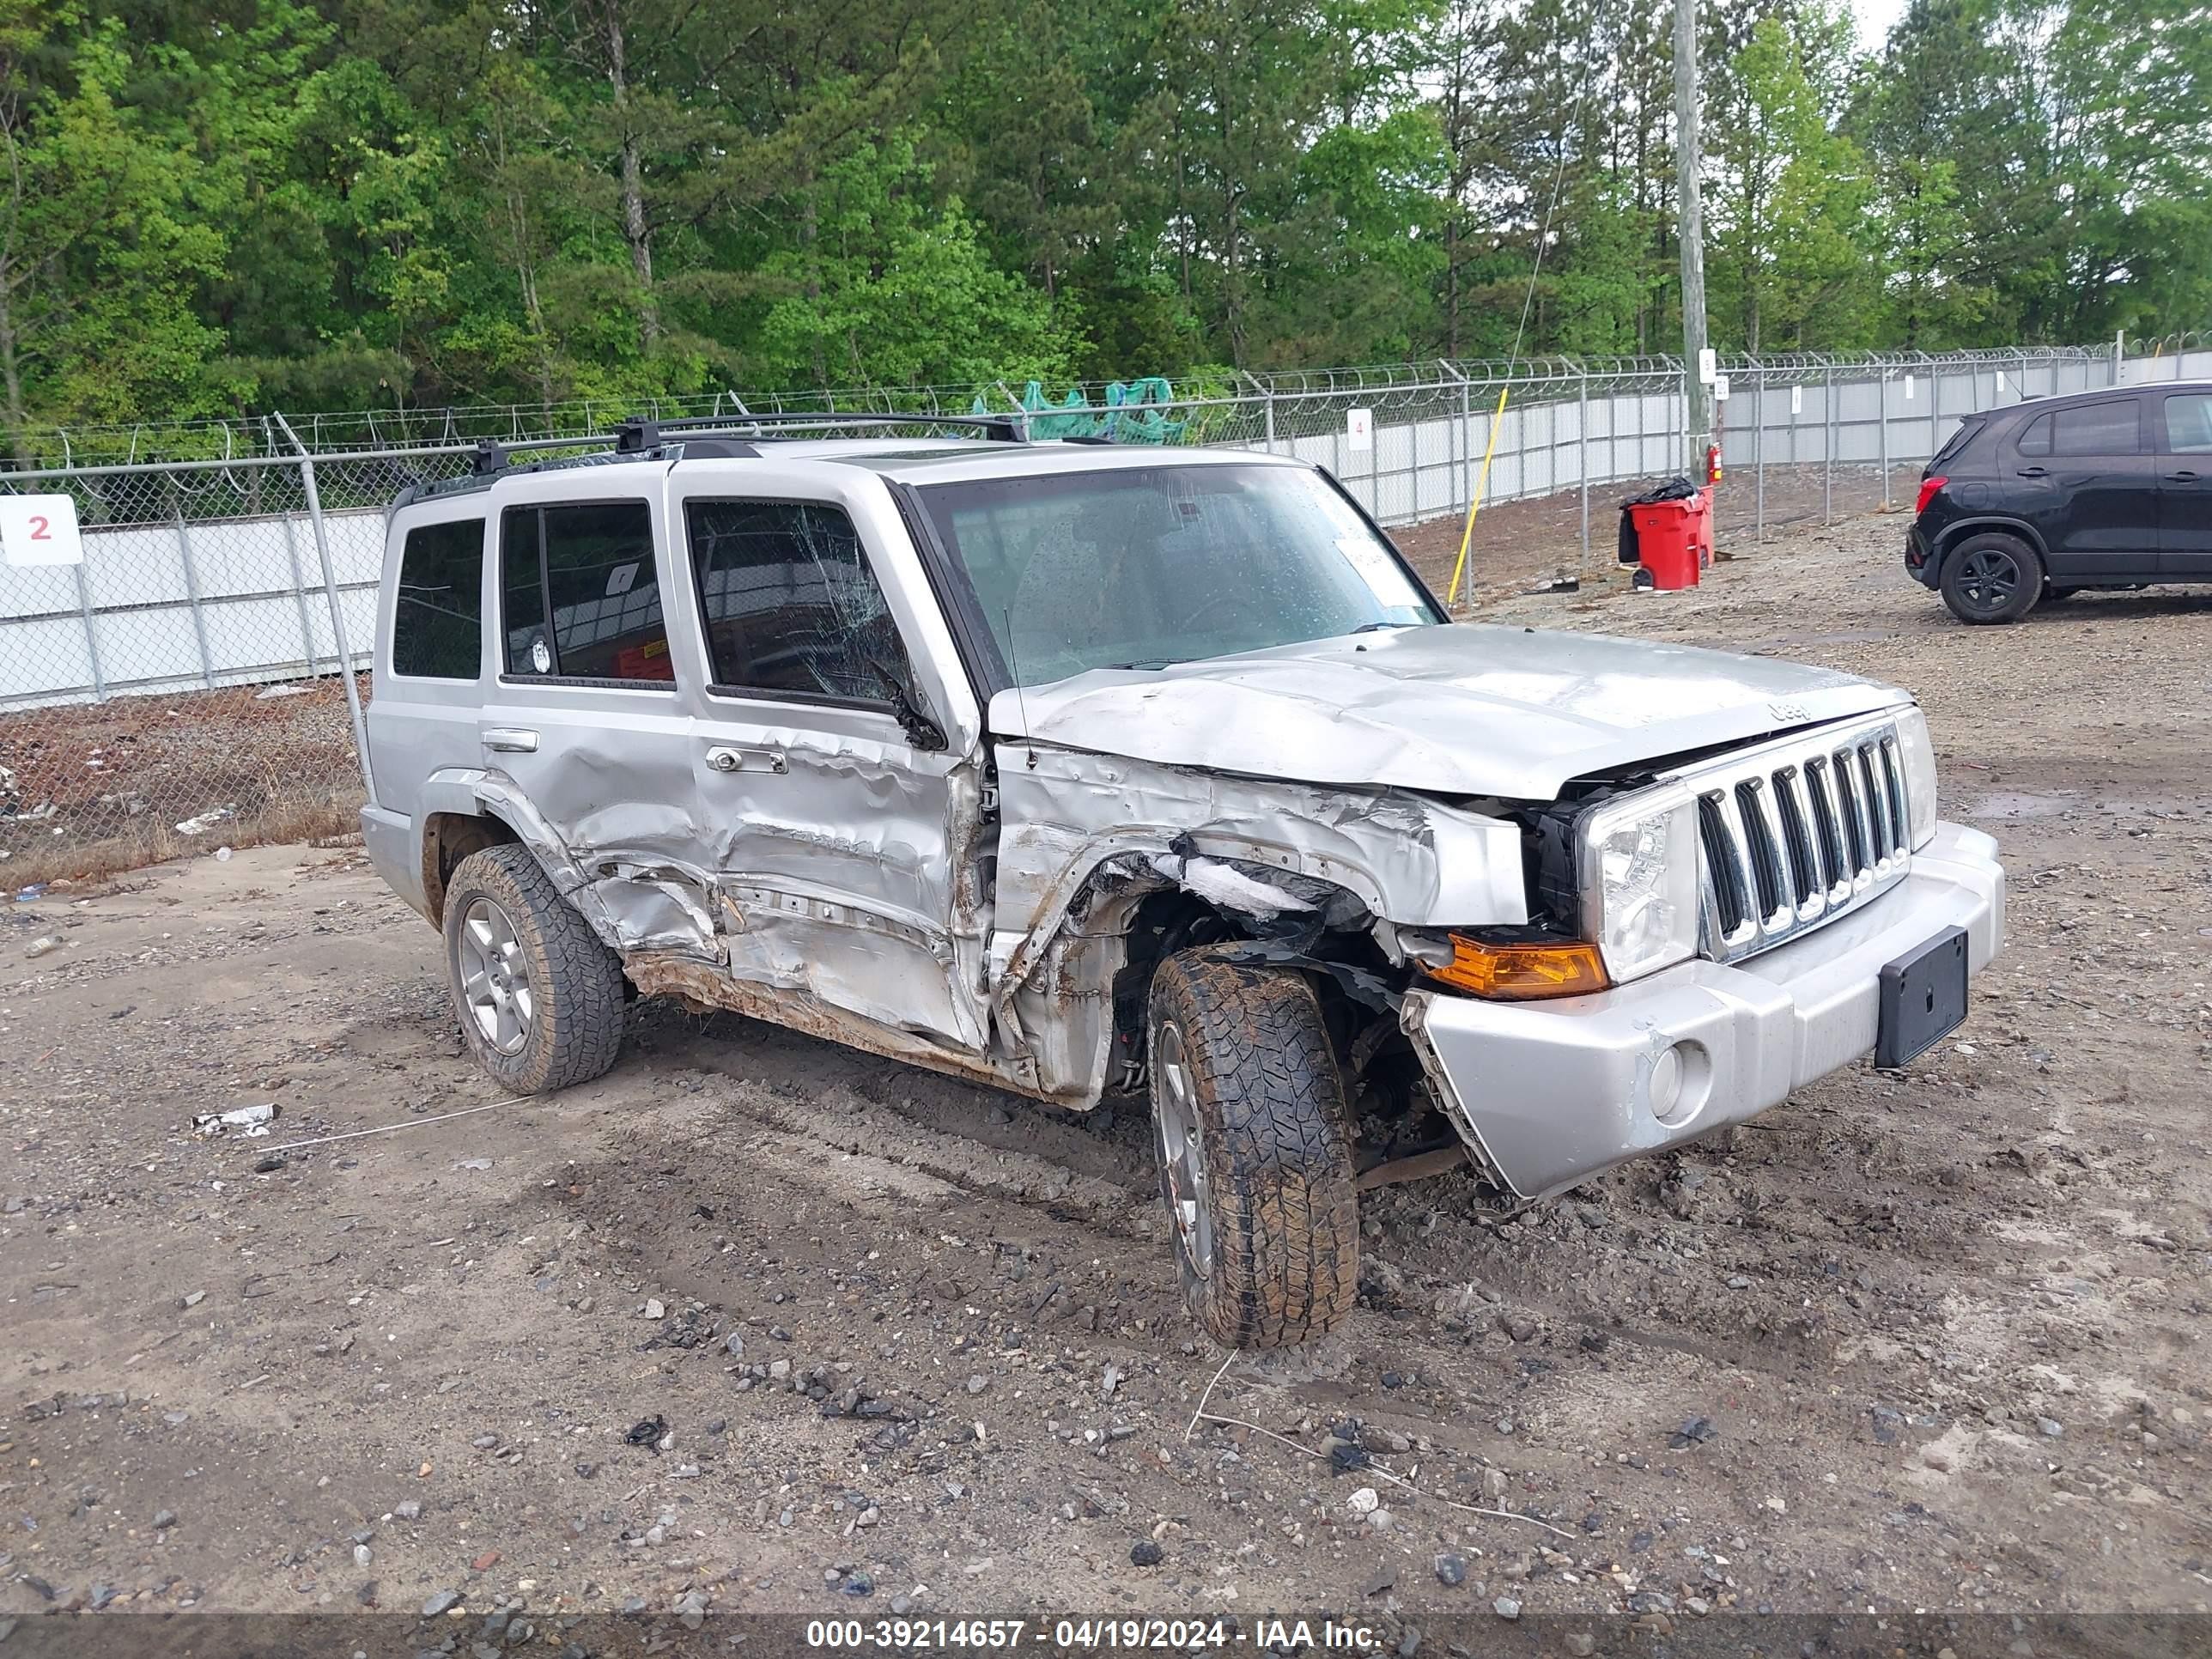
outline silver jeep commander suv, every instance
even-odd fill
[[[1824,671],[1663,645],[1452,623],[1389,542],[1324,471],[1267,455],[1023,440],[1010,422],[776,418],[755,424],[631,423],[610,452],[523,465],[489,451],[474,477],[409,490],[392,510],[376,638],[366,844],[384,878],[442,932],[455,1009],[482,1065],[512,1091],[558,1090],[611,1066],[635,992],[733,1010],[1080,1111],[1112,1092],[1149,1091],[1177,1259],[1196,1316],[1224,1343],[1280,1346],[1328,1331],[1354,1302],[1358,1188],[1465,1162],[1504,1207],[1547,1198],[1607,1167],[1749,1117],[1858,1056],[1902,1066],[1963,1018],[1969,979],[2000,947],[2004,880],[1989,836],[1939,821],[1924,717],[1905,692]]]

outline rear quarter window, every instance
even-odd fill
[[[482,672],[482,585],[485,522],[479,517],[418,526],[408,532],[403,549],[397,587],[392,654],[392,672],[408,677],[476,681]]]
[[[1930,471],[1937,470],[1958,459],[1986,426],[1986,421],[1979,418],[1968,418],[1948,439],[1928,464]]]

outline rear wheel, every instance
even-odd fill
[[[483,1069],[508,1090],[527,1095],[562,1089],[599,1077],[612,1066],[619,1053],[624,1023],[624,979],[619,962],[563,896],[527,848],[507,843],[471,854],[457,866],[447,889],[444,917],[450,989],[467,1044]]]
[[[1947,606],[1960,621],[1977,626],[2019,621],[2032,610],[2043,592],[2046,575],[2039,556],[2024,540],[2002,532],[1989,532],[1968,537],[1949,552],[1944,562],[1940,589]]]
[[[1217,1340],[1238,1348],[1288,1346],[1332,1330],[1352,1309],[1357,1291],[1358,1213],[1349,1130],[1341,1078],[1313,986],[1303,975],[1214,960],[1202,949],[1176,954],[1160,966],[1152,987],[1147,1053],[1164,1197],[1174,1224],[1175,1249],[1191,1310]]]

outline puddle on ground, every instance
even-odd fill
[[[1831,631],[1788,634],[1754,642],[1740,643],[1729,647],[1747,654],[1765,655],[1801,648],[1832,645],[1885,642],[1902,637],[1892,629],[1858,629]]]
[[[2089,797],[2078,791],[2032,792],[1992,791],[1970,799],[1960,812],[1966,820],[2029,819],[2058,817],[2085,809],[2113,817],[2172,818],[2187,817],[2194,808],[2175,799],[2145,800],[2130,799]]]
[[[2015,819],[2054,817],[2073,811],[2085,803],[2076,791],[2045,793],[2001,791],[1989,793],[1966,803],[1962,815],[1969,819]]]

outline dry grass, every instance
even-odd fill
[[[5,884],[18,888],[41,883],[65,883],[72,886],[100,880],[179,857],[212,853],[217,847],[240,848],[276,842],[301,842],[323,845],[358,835],[357,812],[363,799],[356,789],[349,799],[272,801],[252,817],[219,826],[221,832],[185,838],[164,822],[88,842],[58,842],[51,851],[35,847],[0,866]]]
[[[333,677],[301,683],[273,697],[253,685],[183,695],[118,697],[104,703],[29,709],[0,717],[0,884],[18,888],[46,880],[88,881],[198,851],[349,832],[362,799],[341,680]],[[176,827],[218,811],[223,814],[194,835]]]

